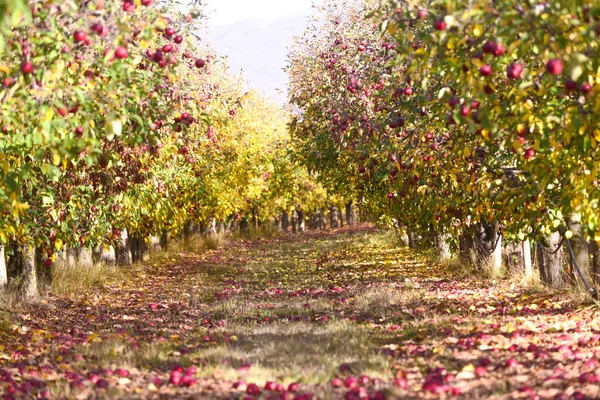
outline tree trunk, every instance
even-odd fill
[[[247,219],[244,216],[240,221],[239,225],[240,233],[243,236],[249,236],[250,230],[250,226]]]
[[[408,244],[409,248],[414,249],[416,246],[415,240],[415,236],[412,230],[408,227],[407,226],[406,231],[408,239]]]
[[[344,226],[344,216],[341,210],[341,208],[337,207],[336,206],[336,211],[338,218],[340,226],[341,227],[343,228]]]
[[[507,270],[514,273],[518,273],[523,274],[525,270],[524,263],[523,250],[523,246],[521,242],[509,242],[504,245],[503,254],[504,252],[504,264]]]
[[[150,236],[149,241],[149,249],[151,253],[157,252],[160,251],[160,237],[158,236]]]
[[[586,290],[586,284],[591,287],[589,255],[587,241],[585,240],[583,228],[580,219],[575,215],[570,215],[567,222],[569,229],[573,232],[573,236],[570,240],[571,245],[575,258],[575,260],[579,268],[580,274],[576,270],[575,273],[576,281],[580,289]]]
[[[132,264],[132,256],[131,251],[129,245],[129,240],[127,230],[123,229],[121,232],[120,236],[117,240],[116,257],[117,255],[117,264],[120,266],[128,266]]]
[[[445,260],[449,260],[452,258],[452,254],[450,250],[450,242],[449,244],[450,235],[446,233],[436,233],[435,242],[436,242],[437,254],[438,259],[443,261]]]
[[[338,228],[337,208],[335,206],[331,206],[329,210],[330,216],[330,225],[332,229]]]
[[[502,269],[502,245],[503,239],[501,233],[496,230],[492,238],[493,239],[492,246],[495,244],[495,248],[494,246],[491,259],[491,267],[494,274],[499,274]],[[497,227],[497,224],[494,225]]]
[[[499,232],[499,225],[496,221],[495,223],[480,223],[476,225],[476,232],[474,237],[474,241],[476,254],[476,265],[480,268],[489,268],[493,274],[499,273],[502,267],[502,238]]]
[[[253,208],[252,213],[252,221],[255,232],[258,232],[259,224],[258,213],[256,208]]]
[[[323,217],[320,209],[317,209],[315,212],[315,229],[317,229],[321,230],[323,225]]]
[[[297,217],[298,231],[300,232],[304,232],[305,230],[305,219],[304,212],[301,210],[297,210]]]
[[[560,261],[561,257],[562,249],[557,249],[561,239],[561,236],[559,232],[554,232],[544,238],[543,242],[538,244],[537,248],[540,277],[543,283],[552,288],[559,289],[563,287],[564,285]],[[542,246],[547,247],[545,251]]]
[[[65,251],[66,251],[66,258],[67,266],[68,266],[73,268],[77,266],[77,260],[78,252],[77,248],[68,247]]]
[[[295,210],[293,211],[292,212],[291,221],[292,233],[297,233],[297,215]]]
[[[33,246],[27,245],[20,248],[23,258],[23,278],[24,278],[22,290],[23,297],[27,299],[32,299],[38,297],[37,278],[37,274],[35,260],[35,249]]]
[[[141,239],[137,236],[133,236],[129,238],[129,246],[131,254],[131,258],[133,263],[140,261],[142,258],[140,240]]]
[[[288,232],[289,224],[289,216],[287,212],[288,211],[283,211],[281,215],[281,224],[283,232],[287,233]]]
[[[595,240],[591,240],[589,248],[592,255],[592,270],[593,280],[596,284],[600,284],[600,248]]]
[[[100,253],[100,261],[105,264],[114,266],[117,262],[116,257],[116,252],[114,246],[101,246]]]
[[[163,230],[163,231],[160,238],[160,247],[163,252],[169,251],[168,250],[168,232],[167,230]]]
[[[189,222],[185,224],[182,231],[184,243],[186,243],[190,240],[192,233],[192,224]]]
[[[350,226],[353,225],[354,225],[354,215],[353,202],[351,201],[347,203],[345,208],[346,220],[346,224]]]
[[[80,266],[89,267],[93,265],[93,257],[92,250],[88,248],[80,247],[77,252],[77,264]]]
[[[525,277],[529,280],[533,278],[532,258],[531,253],[531,243],[527,238],[525,241],[521,242],[523,258],[523,264]]]
[[[462,263],[472,266],[476,265],[476,258],[475,244],[474,237],[471,232],[465,231],[460,235],[459,240],[459,258]]]
[[[5,247],[4,245],[0,245],[0,289],[7,285],[8,283],[7,265],[5,255]]]

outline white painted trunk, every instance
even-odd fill
[[[529,240],[528,239],[522,242],[523,255],[524,267],[524,272],[527,279],[532,279],[533,277],[532,259],[531,252],[531,245]]]
[[[493,251],[491,259],[491,266],[494,271],[500,271],[502,268],[502,259],[503,261],[502,252],[502,239],[503,239],[501,235],[500,234],[497,238],[497,242],[496,246]]]
[[[7,267],[6,263],[5,252],[5,247],[4,245],[0,245],[0,288],[7,285],[8,283]]]
[[[21,250],[23,258],[23,276],[24,278],[22,290],[23,295],[26,299],[30,299],[38,297],[37,280],[37,274],[35,262],[35,248],[32,246],[22,246]]]

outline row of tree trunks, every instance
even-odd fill
[[[57,254],[57,262],[69,266],[92,266],[95,262],[110,265],[130,266],[132,262],[145,260],[151,251],[166,251],[168,243],[168,232],[163,232],[162,236],[151,238],[152,248],[148,245],[144,239],[139,237],[129,238],[127,230],[123,229],[114,246],[99,246],[95,249],[79,247],[75,248],[64,248],[62,252]],[[33,246],[13,245],[10,258],[6,257],[5,246],[0,244],[0,290],[8,284],[8,274],[9,270],[22,277],[21,284],[21,293],[24,298],[30,300],[38,296],[38,286],[40,282],[51,283],[51,277],[50,268],[40,268],[43,261],[42,253]]]
[[[314,212],[311,218],[307,221],[306,213],[302,210],[295,210],[290,213],[286,211],[282,212],[280,218],[275,220],[275,225],[282,231],[287,233],[291,230],[292,233],[303,232],[307,229],[307,225],[311,229],[327,229],[327,223],[325,217],[327,213],[325,209],[318,208]],[[352,201],[346,204],[345,213],[336,207],[332,206],[328,209],[329,219],[329,228],[335,228],[342,227],[346,225],[354,225],[357,218],[355,212]]]

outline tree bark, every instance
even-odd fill
[[[255,232],[258,232],[259,224],[258,213],[256,208],[253,208],[252,213],[252,221]]]
[[[330,216],[330,225],[332,229],[338,228],[337,208],[334,206],[330,206],[329,210]]]
[[[101,246],[100,251],[100,261],[105,264],[113,266],[117,263],[116,257],[116,252],[114,246]]]
[[[168,232],[167,230],[163,230],[162,234],[161,232],[160,242],[160,246],[161,250],[165,252],[168,251]]]
[[[192,233],[192,224],[189,222],[184,225],[182,233],[184,242],[188,242],[190,240]]]
[[[452,258],[452,254],[450,250],[450,242],[449,244],[450,235],[446,233],[436,233],[436,238],[435,243],[436,241],[437,255],[438,259],[443,261],[445,260],[449,260]]]
[[[150,252],[154,253],[155,252],[160,251],[160,237],[158,236],[150,236],[149,241],[149,248]]]
[[[24,246],[21,246],[21,251],[23,258],[23,278],[24,278],[22,290],[23,297],[27,299],[32,299],[38,297],[37,278],[37,274],[35,260],[35,247],[28,245]]]
[[[580,272],[575,271],[576,281],[581,290],[586,290],[585,287],[586,284],[591,286],[591,279],[588,246],[587,241],[585,240],[583,228],[579,218],[572,214],[568,219],[567,224],[569,228],[573,233],[573,236],[570,240],[571,246]]]
[[[80,247],[77,251],[77,264],[80,266],[89,267],[93,265],[93,257],[92,250],[88,248]]]
[[[592,255],[592,272],[593,280],[596,284],[600,284],[600,248],[595,240],[592,240],[589,246],[590,252]]]
[[[132,264],[132,256],[131,251],[129,245],[129,240],[127,230],[123,229],[121,232],[120,236],[117,240],[117,246],[116,250],[117,260],[117,264],[120,266],[128,266]]]
[[[343,228],[345,224],[344,223],[344,215],[342,212],[341,208],[337,207],[336,206],[336,211],[338,218],[340,226],[341,227]]]
[[[408,239],[408,246],[409,248],[414,249],[416,246],[415,240],[415,236],[412,230],[408,227],[407,226],[406,231]]]
[[[503,254],[504,252],[504,264],[508,271],[519,273],[524,273],[525,269],[523,253],[523,246],[522,242],[509,242],[504,245]]]
[[[296,213],[297,213],[297,217],[298,231],[300,232],[304,232],[305,230],[305,218],[304,211],[300,210],[297,210]]]
[[[460,235],[459,240],[459,258],[462,263],[472,266],[476,265],[476,259],[475,244],[474,237],[470,231],[465,231]]]
[[[289,228],[289,216],[287,212],[288,211],[283,211],[281,215],[281,224],[283,232],[287,233]]]
[[[561,239],[561,236],[559,232],[555,232],[543,238],[543,242],[538,244],[537,248],[540,277],[543,283],[552,288],[559,289],[563,287],[564,285],[560,260],[563,249],[557,249]],[[546,250],[541,248],[546,246]]]
[[[291,223],[292,233],[297,233],[297,215],[295,210],[293,211],[292,212],[291,219]]]
[[[247,219],[244,216],[240,221],[239,225],[240,233],[243,236],[249,236],[250,232],[250,226]]]
[[[493,223],[480,223],[476,225],[474,238],[475,252],[475,263],[478,268],[490,268],[494,274],[499,273],[502,267],[502,238],[499,232],[499,225],[497,221]]]
[[[8,284],[7,263],[6,264],[5,251],[5,247],[4,245],[0,245],[0,288],[2,288]]]
[[[353,225],[354,225],[354,215],[353,202],[351,201],[347,203],[345,208],[346,220],[346,224],[350,226]]]

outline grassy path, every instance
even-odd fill
[[[580,307],[572,295],[547,293],[534,287],[521,288],[508,281],[487,281],[449,266],[437,265],[410,250],[396,247],[392,234],[363,227],[357,230],[265,241],[224,243],[214,250],[176,251],[160,256],[107,285],[72,296],[48,296],[40,304],[20,312],[0,328],[0,396],[7,398],[108,398],[205,399],[270,398],[277,399],[342,398],[491,398],[556,399],[599,398],[600,317],[596,315],[596,307]]]

